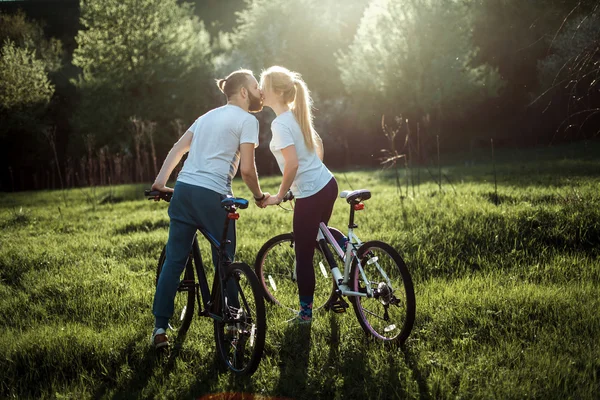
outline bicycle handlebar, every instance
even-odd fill
[[[294,196],[292,191],[290,190],[288,190],[284,196],[282,200],[282,202],[290,201],[290,200],[294,199]]]
[[[170,202],[172,197],[173,193],[159,191],[157,190],[151,190],[147,189],[144,191],[144,195],[149,198],[147,199],[149,200],[153,200],[158,201],[162,199],[163,201]]]

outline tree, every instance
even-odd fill
[[[343,89],[335,63],[335,52],[346,47],[350,42],[367,0],[348,2],[342,8],[337,0],[302,0],[291,2],[284,0],[248,0],[246,9],[238,14],[238,24],[231,36],[233,51],[223,64],[228,68],[232,64],[242,64],[258,72],[273,65],[281,65],[287,68],[301,73],[309,88],[321,98],[337,97]]]
[[[595,12],[578,14],[566,21],[562,30],[555,35],[550,42],[548,56],[538,62],[539,77],[542,93],[534,102],[541,102],[546,105],[545,113],[554,115],[559,118],[556,122],[558,126],[556,130],[566,137],[573,138],[590,137],[599,133],[600,123],[600,55],[599,51],[600,41],[600,15]],[[558,109],[552,102],[559,104]]]
[[[2,47],[0,59],[0,107],[9,112],[18,112],[27,109],[33,109],[46,106],[49,102],[54,90],[53,86],[50,82],[45,70],[45,64],[40,60],[35,58],[35,51],[17,47],[14,42],[7,40]]]
[[[344,120],[344,89],[336,63],[336,52],[347,47],[351,41],[368,0],[358,0],[344,3],[342,7],[338,0],[301,0],[297,1],[275,0],[246,0],[247,6],[238,16],[237,26],[232,33],[219,35],[220,41],[216,43],[222,53],[216,57],[216,66],[221,76],[236,68],[243,67],[251,69],[258,75],[262,70],[274,65],[280,65],[300,73],[311,91],[315,106],[315,127],[325,142],[328,162],[341,157],[335,153],[341,147],[338,138],[347,134],[343,125],[339,124],[340,120]],[[261,145],[258,151],[259,170],[264,160],[272,160],[267,143],[270,138],[270,123],[275,116],[267,110],[257,115],[261,123]],[[277,170],[276,163],[272,162],[265,170],[272,172]]]
[[[51,75],[58,72],[62,65],[62,46],[59,40],[45,38],[41,25],[26,18],[23,12],[18,11],[13,14],[0,14],[0,121],[0,137],[2,141],[2,147],[0,151],[0,186],[4,186],[9,179],[7,172],[9,168],[21,181],[31,179],[32,172],[42,163],[46,163],[51,157],[50,149],[43,134],[52,123],[49,114],[49,107],[55,93],[55,85],[51,80]],[[21,187],[26,187],[27,182],[21,182]]]
[[[43,24],[28,20],[23,11],[19,10],[13,14],[4,14],[0,13],[0,41],[11,40],[17,47],[27,49],[34,53],[35,57],[43,62],[44,70],[48,73],[53,73],[58,71],[62,66],[62,59],[64,54],[61,41],[55,38],[46,38],[43,31]]]
[[[194,16],[191,6],[172,0],[81,0],[81,29],[75,37],[79,47],[74,52],[74,64],[81,68],[81,73],[75,83],[80,93],[81,101],[74,120],[81,135],[93,134],[99,147],[106,145],[119,149],[130,147],[128,120],[132,117],[159,122],[160,128],[167,128],[172,120],[181,119],[190,122],[211,104],[212,83],[209,78],[212,74],[210,51],[210,38],[201,21]]]
[[[440,133],[442,122],[449,119],[465,118],[474,105],[486,98],[497,95],[501,87],[497,71],[485,64],[473,63],[477,52],[471,41],[471,21],[468,7],[464,3],[452,0],[429,1],[425,0],[373,0],[366,10],[354,39],[348,50],[339,54],[338,63],[342,79],[348,92],[353,94],[357,107],[368,108],[365,122],[375,125],[382,115],[402,115],[412,121],[419,121],[428,116],[435,133]]]

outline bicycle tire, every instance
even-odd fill
[[[378,241],[370,241],[362,244],[357,252],[357,256],[360,260],[365,274],[373,289],[377,289],[378,295],[370,298],[357,296],[349,297],[360,325],[367,334],[384,341],[389,342],[395,341],[402,343],[407,339],[413,327],[416,310],[416,303],[412,279],[406,265],[401,257],[395,249],[386,243]],[[358,266],[357,257],[353,261],[350,277],[350,283],[352,290],[366,293],[366,289]],[[378,269],[382,268],[392,284],[391,291],[388,282]]]
[[[221,319],[214,319],[214,333],[218,356],[229,369],[236,374],[248,376],[255,372],[261,360],[265,344],[266,330],[266,318],[264,300],[258,278],[247,264],[235,262],[228,266],[225,273],[225,281],[217,285],[217,292],[215,298],[215,308]],[[221,304],[221,285],[227,288],[231,279],[237,290],[237,299],[230,299],[226,289],[225,295],[227,310],[223,316]]]
[[[193,266],[191,256],[187,261],[182,280],[179,285],[174,301],[174,310],[173,317],[170,321],[170,327],[180,334],[185,334],[189,328],[194,313],[196,288],[195,284]],[[163,265],[166,259],[166,245],[162,251],[158,261],[155,284],[157,285],[159,277],[162,271]]]
[[[293,233],[286,233],[271,238],[262,246],[257,255],[254,268],[261,285],[265,299],[269,302],[294,311],[299,310],[299,299],[297,281],[292,275],[295,267],[294,238]],[[315,268],[315,290],[313,304],[313,312],[317,311],[331,301],[335,288],[335,284],[329,267],[315,241],[316,248],[313,264]]]

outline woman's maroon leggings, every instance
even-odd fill
[[[315,246],[320,222],[327,224],[332,213],[333,208],[338,192],[338,186],[335,178],[332,178],[326,186],[314,195],[306,198],[297,199],[295,204],[293,220],[293,227],[295,242],[295,251],[297,266],[297,280],[300,296],[313,296],[315,288],[315,276],[313,264],[313,258],[315,250]]]

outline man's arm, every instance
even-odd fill
[[[189,150],[191,145],[193,134],[191,131],[186,131],[184,135],[177,141],[169,152],[152,187],[153,190],[158,190],[166,192],[173,192],[173,189],[165,186],[173,170],[180,161],[184,154],[186,154]]]
[[[256,199],[262,198],[263,194],[262,190],[261,190],[257,173],[255,161],[255,147],[254,143],[242,143],[240,146],[240,172],[243,180],[252,193],[253,197]]]

